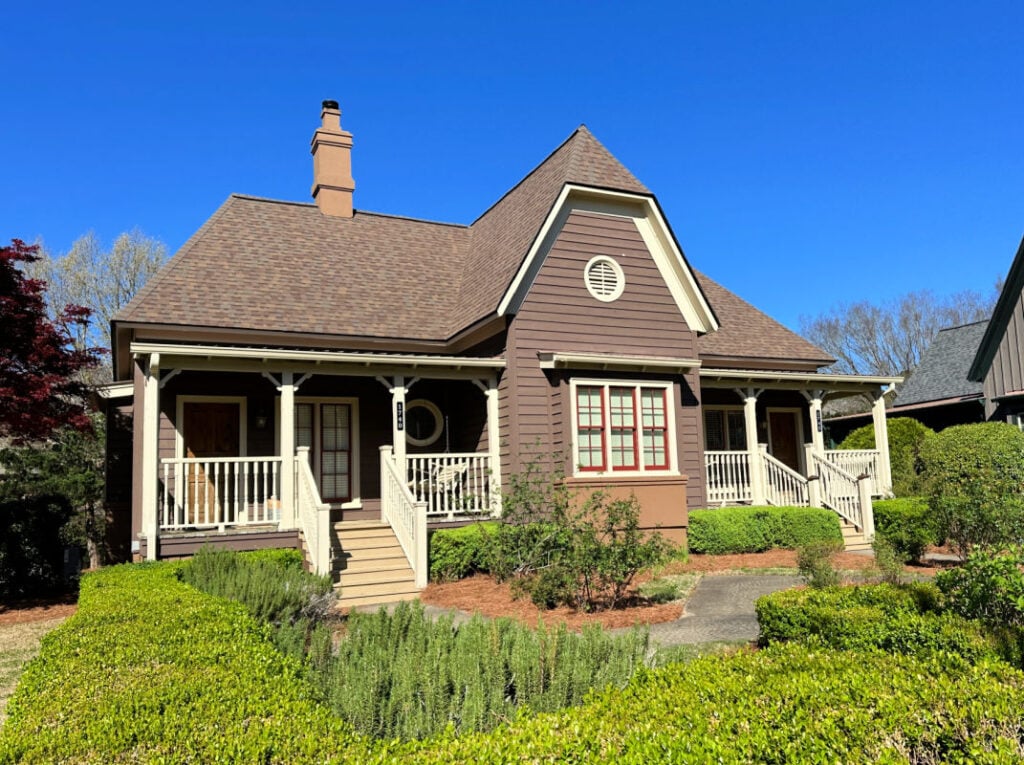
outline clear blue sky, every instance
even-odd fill
[[[176,250],[231,192],[308,201],[311,178],[309,143],[323,98],[340,100],[344,127],[353,132],[357,209],[469,223],[582,123],[656,193],[691,263],[791,327],[837,302],[882,299],[925,287],[942,294],[968,288],[986,290],[1006,272],[1024,230],[1024,3],[926,2],[450,3],[286,3],[257,1],[244,3],[8,3],[0,13],[0,91],[7,115],[0,124],[0,238],[40,239],[57,252],[91,228],[105,241],[136,225]]]

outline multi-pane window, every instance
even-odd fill
[[[705,447],[707,451],[738,451],[746,449],[746,436],[745,417],[742,408],[715,408],[705,407],[704,412],[705,438]]]
[[[580,471],[637,471],[666,470],[670,468],[668,397],[668,385],[655,386],[636,384],[577,384],[575,388],[575,405],[576,409],[575,436],[577,464]]]
[[[312,467],[319,480],[321,497],[325,501],[349,501],[352,497],[352,412],[350,404],[325,403],[297,403],[295,409],[295,424],[296,446],[310,446]]]

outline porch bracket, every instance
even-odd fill
[[[165,375],[160,377],[159,385],[162,390],[170,380],[182,371],[179,367],[175,369],[171,370]]]
[[[269,381],[279,392],[281,388],[281,382],[269,372],[265,370],[261,370],[261,375]]]

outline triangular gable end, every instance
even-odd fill
[[[1024,239],[1023,237],[1012,263],[988,325],[968,374],[968,379],[978,382],[984,381],[1006,333],[1008,327],[1014,317],[1015,309],[1023,298],[1024,288]]]
[[[719,329],[718,321],[662,214],[653,196],[595,188],[567,183],[554,203],[513,280],[503,295],[498,307],[498,315],[503,316],[518,313],[554,241],[569,215],[573,210],[584,210],[632,218],[679,310],[690,328],[699,333],[706,333]]]

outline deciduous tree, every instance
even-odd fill
[[[0,436],[11,438],[16,443],[47,438],[58,428],[66,426],[85,431],[92,427],[85,406],[86,387],[81,372],[97,365],[100,351],[93,348],[74,346],[73,338],[89,320],[90,310],[78,305],[65,305],[53,319],[46,313],[45,282],[26,276],[22,269],[38,260],[38,246],[30,246],[15,238],[10,246],[0,248],[0,391]]]

